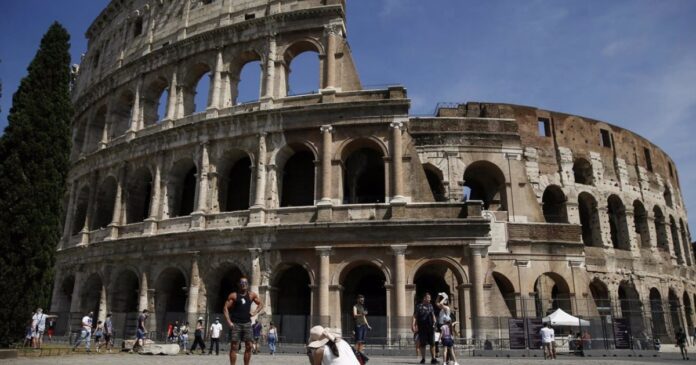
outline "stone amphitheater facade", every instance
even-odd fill
[[[67,183],[65,229],[58,252],[51,311],[63,314],[59,323],[67,329],[86,311],[94,311],[101,320],[111,311],[123,335],[130,334],[133,312],[150,309],[150,330],[162,333],[169,321],[219,315],[224,299],[244,274],[266,305],[263,321],[274,319],[288,341],[302,341],[310,324],[321,323],[351,332],[350,309],[357,293],[366,294],[373,337],[389,341],[410,337],[410,316],[422,292],[448,292],[462,337],[499,337],[507,317],[540,317],[556,307],[587,318],[630,317],[633,332],[670,338],[677,327],[693,328],[696,297],[695,262],[675,163],[659,147],[632,132],[601,121],[525,106],[475,102],[439,105],[433,117],[410,117],[410,102],[403,86],[363,89],[347,42],[344,0],[113,0],[87,30],[88,48],[75,79],[72,165]],[[292,59],[307,51],[319,58],[319,84],[312,94],[288,95]],[[237,101],[241,70],[251,62],[258,62],[259,99],[245,104]],[[195,87],[203,77],[210,77],[207,106],[195,106]]]

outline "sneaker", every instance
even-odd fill
[[[437,359],[436,358],[432,358],[430,363],[433,364],[437,364],[439,363]]]
[[[426,359],[422,358],[419,363],[421,364],[425,364],[425,360]]]

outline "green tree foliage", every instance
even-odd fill
[[[0,141],[0,293],[0,347],[21,338],[33,309],[39,306],[48,309],[51,293],[55,251],[62,232],[62,208],[66,177],[69,166],[70,136],[70,123],[73,112],[69,94],[70,69],[69,34],[57,21],[49,29],[42,39],[39,49],[28,68],[28,72],[13,97],[8,119],[9,123]]]

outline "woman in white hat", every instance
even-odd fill
[[[360,365],[352,349],[348,343],[340,338],[340,335],[333,333],[321,326],[313,326],[310,331],[310,335],[307,347],[311,365]]]

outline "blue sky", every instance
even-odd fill
[[[361,79],[365,85],[402,84],[406,86],[413,105],[411,114],[430,114],[438,102],[488,101],[522,104],[595,118],[635,131],[663,148],[676,162],[689,212],[696,212],[696,163],[693,140],[696,135],[696,11],[696,1],[688,0],[577,0],[478,1],[452,0],[348,0],[348,37]],[[2,0],[0,7],[4,15],[0,27],[0,75],[3,85],[0,118],[0,128],[4,129],[13,93],[35,52],[42,35],[54,19],[60,21],[72,35],[72,55],[76,63],[86,47],[84,32],[91,21],[106,4],[107,0]],[[293,74],[297,92],[311,89],[317,76],[298,66]]]

